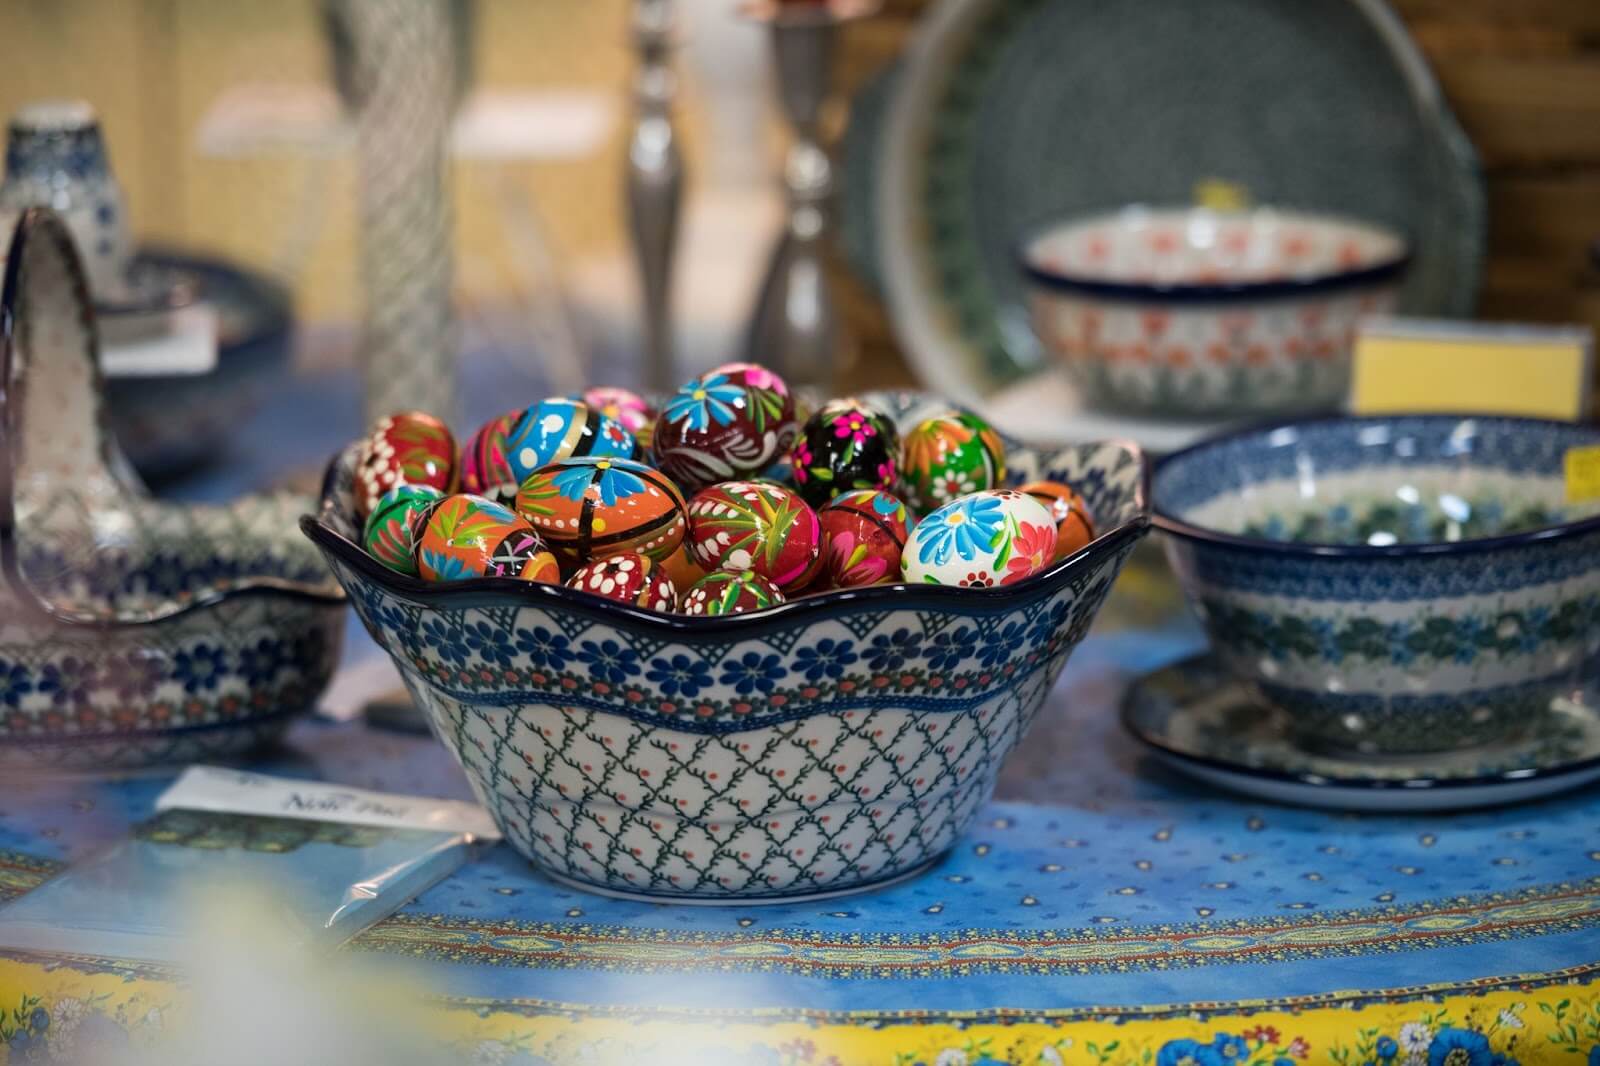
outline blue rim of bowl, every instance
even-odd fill
[[[1413,242],[1405,235],[1380,224],[1319,212],[1304,213],[1320,222],[1349,225],[1382,232],[1400,244],[1397,252],[1366,267],[1260,281],[1204,283],[1116,282],[1043,268],[1032,261],[1031,250],[1035,243],[1064,224],[1062,219],[1033,228],[1017,241],[1013,256],[1027,278],[1048,288],[1137,303],[1164,302],[1189,303],[1242,302],[1255,299],[1313,295],[1343,290],[1376,287],[1399,278],[1409,267],[1414,257]],[[1114,217],[1123,211],[1148,207],[1152,210],[1186,210],[1134,203],[1108,212],[1088,214],[1064,221],[1086,221],[1099,217]]]
[[[1309,787],[1322,791],[1341,789],[1368,792],[1393,792],[1416,793],[1487,787],[1558,778],[1600,768],[1600,754],[1555,767],[1508,770],[1474,777],[1444,778],[1417,777],[1400,779],[1334,778],[1313,773],[1260,768],[1180,750],[1161,740],[1150,730],[1137,723],[1133,694],[1139,682],[1155,673],[1207,657],[1208,653],[1201,654],[1160,667],[1133,682],[1126,691],[1119,710],[1119,721],[1125,732],[1137,742],[1164,755],[1189,763],[1233,775]]]
[[[1523,532],[1458,541],[1399,544],[1381,546],[1292,542],[1227,533],[1200,526],[1166,512],[1151,492],[1149,510],[1154,527],[1168,534],[1210,546],[1242,551],[1308,558],[1363,560],[1469,554],[1562,540],[1600,531],[1600,514]],[[1153,487],[1164,468],[1210,447],[1248,436],[1313,425],[1339,423],[1370,424],[1406,419],[1447,420],[1480,420],[1542,427],[1593,428],[1600,443],[1600,427],[1533,417],[1483,413],[1398,412],[1372,416],[1322,415],[1263,421],[1221,433],[1158,459],[1149,477]]]
[[[960,609],[963,613],[981,615],[1004,613],[1052,594],[1069,575],[1143,536],[1152,527],[1149,506],[1150,462],[1135,445],[1116,443],[1128,448],[1141,466],[1135,493],[1136,514],[1044,570],[1013,585],[978,589],[939,585],[898,583],[836,590],[804,596],[758,611],[735,615],[702,617],[648,610],[562,585],[524,581],[505,577],[484,577],[440,583],[400,574],[374,559],[360,546],[329,526],[320,515],[302,515],[299,528],[318,546],[384,590],[415,603],[445,608],[490,605],[560,606],[606,621],[625,619],[634,625],[672,633],[676,637],[714,637],[753,631],[829,614],[836,608],[873,605],[888,609]],[[330,505],[328,489],[344,451],[331,459],[324,480],[323,507]]]

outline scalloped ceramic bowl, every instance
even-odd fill
[[[1245,212],[1129,207],[1115,213],[1063,222],[1025,241],[1018,258],[1030,282],[1033,324],[1041,342],[1091,400],[1104,407],[1145,414],[1192,416],[1248,415],[1335,407],[1347,392],[1352,344],[1358,319],[1390,310],[1411,253],[1401,236],[1376,226],[1332,217],[1265,208]]]
[[[1143,459],[1132,447],[1102,443],[1040,453],[1013,444],[1008,456],[1012,481],[1051,476],[1081,489],[1105,533],[1075,555],[1016,585],[984,590],[898,585],[825,593],[752,614],[710,619],[647,612],[567,588],[490,578],[432,586],[391,572],[361,551],[351,509],[351,449],[331,466],[322,514],[303,518],[301,526],[323,551],[370,633],[390,653],[435,731],[461,762],[478,796],[518,851],[558,878],[610,893],[716,901],[744,901],[828,894],[867,887],[913,873],[948,849],[991,793],[1003,759],[1022,736],[1133,547],[1147,531]],[[935,406],[926,397],[883,397],[900,420],[914,420]]]
[[[107,430],[98,365],[94,316],[70,232],[52,212],[32,208],[23,215],[9,247],[0,320],[0,624],[0,768],[7,772],[39,770],[121,770],[235,756],[281,734],[293,716],[309,709],[330,677],[342,638],[344,597],[318,556],[294,531],[293,519],[308,503],[291,495],[256,496],[218,507],[167,505],[149,498]]]
[[[1421,753],[1473,746],[1513,736],[1560,695],[1573,695],[1600,660],[1600,501],[1574,505],[1565,499],[1564,462],[1570,448],[1600,446],[1600,427],[1521,418],[1426,415],[1327,418],[1286,423],[1220,437],[1165,458],[1152,478],[1155,519],[1174,567],[1225,666],[1258,688],[1310,747],[1377,755]]]

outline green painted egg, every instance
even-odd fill
[[[1004,448],[997,434],[984,420],[974,414],[951,410],[921,421],[904,436],[900,474],[900,495],[918,515],[927,513],[970,493],[1002,487],[1005,475]]]
[[[425,485],[400,484],[389,490],[379,499],[366,521],[363,533],[363,544],[370,555],[391,569],[403,574],[415,576],[417,572],[415,549],[416,536],[430,508],[446,496],[439,489]]]

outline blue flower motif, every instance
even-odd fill
[[[1493,1056],[1487,1037],[1475,1031],[1448,1026],[1440,1029],[1430,1043],[1427,1051],[1429,1066],[1492,1066]]]
[[[1224,1062],[1234,1062],[1249,1058],[1249,1048],[1247,1042],[1240,1037],[1225,1033],[1219,1033],[1214,1037],[1212,1045],[1220,1059]]]
[[[671,423],[685,422],[689,430],[705,430],[713,421],[720,426],[729,425],[734,419],[737,406],[744,400],[744,391],[741,386],[729,382],[725,374],[714,374],[688,383],[680,389],[664,408],[663,417]]]
[[[950,560],[952,553],[969,562],[990,551],[1000,530],[1004,517],[1002,502],[992,496],[969,496],[951,502],[926,516],[919,525],[920,544],[918,558],[921,563],[942,566]]]
[[[787,669],[781,665],[780,658],[777,654],[764,655],[753,651],[744,654],[738,661],[724,664],[720,682],[725,685],[733,685],[740,695],[748,695],[757,690],[770,694],[776,685],[787,673]]]
[[[460,625],[452,626],[441,618],[436,617],[428,621],[423,628],[423,634],[426,642],[432,645],[445,660],[460,665],[466,662],[468,651]]]
[[[49,1028],[50,1018],[48,1011],[41,1006],[35,1008],[30,1015],[29,1028],[35,1032],[44,1032]]]
[[[1586,1066],[1600,1066],[1600,1045],[1593,1046],[1589,1053]]]
[[[1520,650],[1524,653],[1531,653],[1537,650],[1544,628],[1548,624],[1551,612],[1548,606],[1539,605],[1530,608],[1527,613],[1527,617],[1518,634]]]
[[[197,644],[193,648],[178,653],[174,660],[174,677],[183,683],[185,691],[192,694],[203,689],[207,691],[213,690],[227,669],[227,657],[221,649]]]
[[[34,687],[28,671],[24,666],[0,661],[0,701],[11,707],[16,707],[22,697],[33,691]]]
[[[635,673],[638,667],[638,656],[636,652],[613,639],[608,638],[600,641],[583,641],[577,658],[588,666],[595,679],[615,684],[623,682]]]
[[[527,656],[534,667],[542,669],[546,668],[556,671],[564,669],[570,649],[569,640],[563,635],[540,626],[531,629],[519,629],[516,634],[516,649]]]
[[[480,620],[465,627],[464,632],[465,641],[470,651],[477,654],[484,661],[498,665],[503,668],[510,668],[513,650],[504,632],[485,621]]]
[[[1064,603],[1059,603],[1036,619],[1032,624],[1029,636],[1030,641],[1037,644],[1047,643],[1065,620],[1068,612],[1068,605]]]
[[[796,653],[796,671],[804,673],[808,681],[814,684],[825,676],[831,679],[836,679],[842,676],[847,668],[859,660],[852,641],[846,640],[836,641],[832,638],[823,638],[814,646],[801,647]]]
[[[692,699],[712,683],[710,668],[703,660],[681,653],[675,653],[669,658],[658,658],[653,661],[645,677],[659,686],[666,696],[681,696]]]
[[[256,643],[238,651],[238,670],[252,686],[263,684],[272,680],[286,661],[283,641],[270,637],[263,637]]]
[[[1214,1047],[1202,1044],[1195,1040],[1185,1038],[1169,1041],[1161,1046],[1157,1054],[1155,1066],[1221,1066],[1222,1061]]]
[[[928,668],[934,671],[953,670],[970,655],[974,631],[970,626],[962,625],[941,632],[935,636],[927,652]]]
[[[1014,653],[1025,635],[1026,627],[1023,622],[1012,622],[1007,624],[1001,632],[980,641],[975,653],[985,669],[991,669]]]
[[[920,654],[923,637],[922,632],[901,628],[888,635],[882,634],[874,636],[867,651],[869,667],[875,671],[882,672],[900,669],[910,659],[914,659]]]
[[[1408,665],[1414,660],[1414,653],[1407,643],[1407,639],[1412,631],[1412,626],[1406,622],[1396,622],[1389,624],[1387,637],[1390,649],[1390,656],[1391,662],[1397,665]]]
[[[1380,1059],[1393,1059],[1398,1053],[1398,1045],[1394,1038],[1386,1035],[1378,1038],[1375,1045],[1375,1050]]]
[[[476,576],[468,568],[464,560],[456,556],[439,551],[425,548],[420,552],[420,562],[441,581],[460,580]]]
[[[600,470],[598,479],[594,482],[600,493],[602,503],[607,507],[614,506],[618,501],[644,492],[647,486],[644,480],[632,471],[612,461],[605,464]]]

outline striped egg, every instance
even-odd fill
[[[784,603],[785,599],[780,589],[761,575],[749,570],[736,571],[722,570],[707,575],[684,594],[680,606],[681,613],[700,616],[720,616],[753,612]]]
[[[660,471],[627,459],[584,457],[566,459],[543,466],[523,481],[516,500],[516,511],[537,529],[558,557],[571,566],[626,552],[638,552],[661,562],[683,542],[686,526],[684,499],[674,484]]]
[[[559,583],[559,566],[534,528],[505,507],[483,497],[458,493],[433,505],[417,538],[416,552],[418,573],[426,580],[440,582],[483,577],[508,577],[531,581]]]
[[[568,587],[590,593],[623,603],[663,612],[675,611],[677,603],[677,590],[661,564],[644,555],[629,552],[595,560],[580,567],[567,582]]]
[[[773,582],[787,594],[804,588],[819,572],[823,534],[817,514],[795,491],[765,482],[732,481],[702,489],[688,503],[688,547],[695,561],[706,570],[751,570]]]
[[[508,458],[506,443],[522,414],[520,410],[504,414],[483,425],[470,437],[461,450],[460,487],[463,492],[484,496],[508,505],[513,501],[519,483]]]
[[[635,451],[635,438],[622,424],[582,402],[561,398],[541,400],[523,411],[505,437],[504,451],[514,482],[519,486],[535,471],[559,460],[576,457],[631,458]]]
[[[370,555],[393,571],[412,576],[416,576],[415,538],[420,526],[435,503],[445,498],[444,494],[432,486],[401,484],[391,489],[382,496],[368,517],[363,530],[363,544]]]

